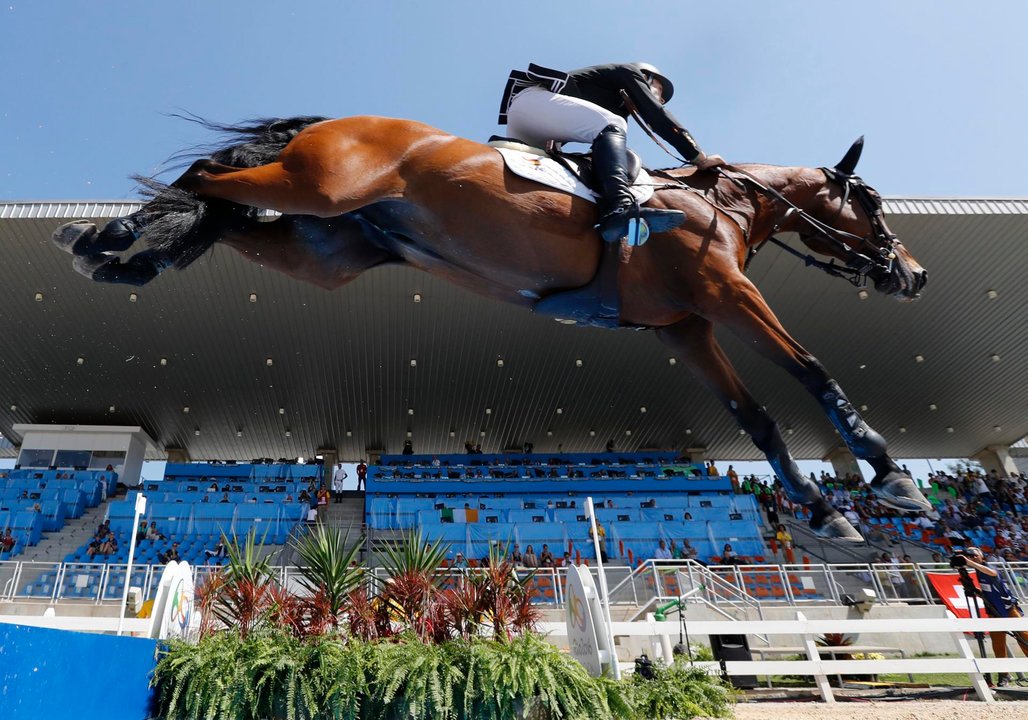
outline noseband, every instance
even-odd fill
[[[779,192],[766,186],[749,173],[738,168],[732,168],[732,173],[739,173],[743,179],[765,194],[785,205],[787,209],[774,225],[768,240],[804,261],[806,266],[813,266],[835,277],[841,277],[857,287],[865,287],[868,277],[874,280],[887,278],[891,274],[896,256],[896,246],[902,243],[885,226],[880,202],[873,197],[869,188],[858,176],[845,174],[830,168],[821,168],[827,179],[839,182],[844,188],[839,213],[845,208],[851,192],[870,219],[874,240],[837,229],[819,220],[794,204]],[[834,258],[827,262],[794,249],[774,235],[789,218],[795,218],[808,226],[812,235],[831,244],[844,264],[837,265]],[[739,185],[746,184],[722,168],[718,168],[722,175]],[[846,244],[842,238],[853,240],[858,250]],[[757,252],[754,248],[747,259],[747,266]]]

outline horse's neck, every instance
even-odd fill
[[[778,193],[790,203],[802,210],[809,211],[815,202],[818,190],[824,183],[823,174],[817,169],[801,167],[786,167],[767,165],[741,165],[737,167],[749,174],[764,186]],[[748,187],[746,191],[738,190],[739,194],[749,198],[752,209],[752,219],[748,237],[751,246],[760,245],[776,228],[783,231],[793,230],[791,219],[785,218],[789,206],[766,193]]]

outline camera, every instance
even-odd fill
[[[955,554],[949,558],[949,564],[951,568],[956,569],[962,569],[967,567],[967,561],[966,557],[960,554]]]

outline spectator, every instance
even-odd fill
[[[738,494],[740,491],[740,483],[738,473],[734,469],[733,465],[729,465],[726,474],[731,484],[734,494]]]
[[[730,543],[726,543],[724,546],[721,560],[722,564],[729,565],[735,565],[742,564],[742,559],[733,549]]]
[[[510,560],[517,566],[523,565],[523,557],[518,544],[516,542],[513,546],[513,549],[510,555]]]
[[[455,556],[454,560],[451,567],[456,570],[460,570],[461,571],[469,569],[470,566],[468,562],[463,553],[458,551]]]
[[[543,544],[539,559],[539,567],[554,567],[554,558],[548,547],[548,544]]]
[[[539,560],[535,553],[532,545],[527,545],[522,561],[523,566],[529,568],[535,568],[539,566]]]
[[[227,555],[227,550],[223,539],[219,539],[214,549],[205,549],[205,554],[207,558],[222,559]]]
[[[322,486],[317,493],[317,504],[319,508],[329,505],[330,493],[326,487]]]
[[[217,492],[219,491],[219,487],[217,483],[215,483],[217,482],[212,480],[211,484],[207,487],[207,492]]]
[[[659,560],[668,560],[672,559],[671,554],[666,545],[665,541],[662,539],[658,541],[658,546],[654,554],[654,559]]]
[[[333,496],[336,502],[341,501],[344,489],[345,481],[348,477],[348,474],[345,470],[342,463],[337,463],[333,472],[331,480],[331,487]]]
[[[606,546],[606,531],[601,522],[597,520],[596,523],[596,534],[599,540],[600,558],[603,563],[608,561]],[[591,541],[593,537],[592,529],[590,526],[589,533],[589,537]]]
[[[230,503],[228,492],[224,492],[221,499],[220,498],[219,503],[225,504]]]
[[[698,556],[698,552],[691,544],[687,538],[682,538],[682,544],[678,551],[677,558],[684,560],[697,560]]]
[[[404,443],[403,449],[402,451],[402,455],[413,455],[414,451],[412,445],[412,441],[408,439]]]
[[[102,540],[106,538],[110,531],[110,519],[105,519],[98,527],[94,537]]]
[[[692,521],[693,517],[690,512],[686,511],[683,516],[683,520],[686,521]]]
[[[356,467],[357,479],[357,491],[364,490],[366,487],[366,478],[368,467],[363,459],[361,459]]]
[[[311,498],[310,497],[310,493],[305,489],[300,492],[298,497],[298,501],[304,503],[309,503]],[[227,499],[223,501],[227,501]]]
[[[117,540],[113,532],[109,532],[105,538],[97,538],[88,546],[87,553],[91,559],[97,554],[106,556],[116,553],[118,548]]]
[[[16,542],[11,533],[11,529],[9,527],[5,529],[2,537],[0,537],[0,548],[4,552],[10,552],[15,546]]]
[[[720,473],[716,467],[714,461],[712,460],[707,463],[706,473],[708,477],[719,477]]]
[[[180,557],[178,549],[179,547],[179,542],[173,542],[171,548],[162,553],[158,553],[158,559],[160,563],[167,564],[173,561],[179,561]]]
[[[136,543],[140,542],[146,538],[148,526],[146,520],[141,520],[136,533]]]
[[[794,564],[795,560],[793,546],[793,540],[791,535],[788,531],[784,524],[778,523],[776,530],[776,541],[782,552],[788,564]]]
[[[605,447],[605,452],[610,453],[615,452],[615,445],[613,439],[609,439]]]
[[[146,532],[146,539],[153,541],[166,539],[165,535],[159,532],[155,521],[151,521]]]

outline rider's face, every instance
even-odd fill
[[[651,90],[661,103],[661,105],[665,103],[663,92],[663,86],[661,82],[658,78],[650,76],[648,78],[648,82]]]

